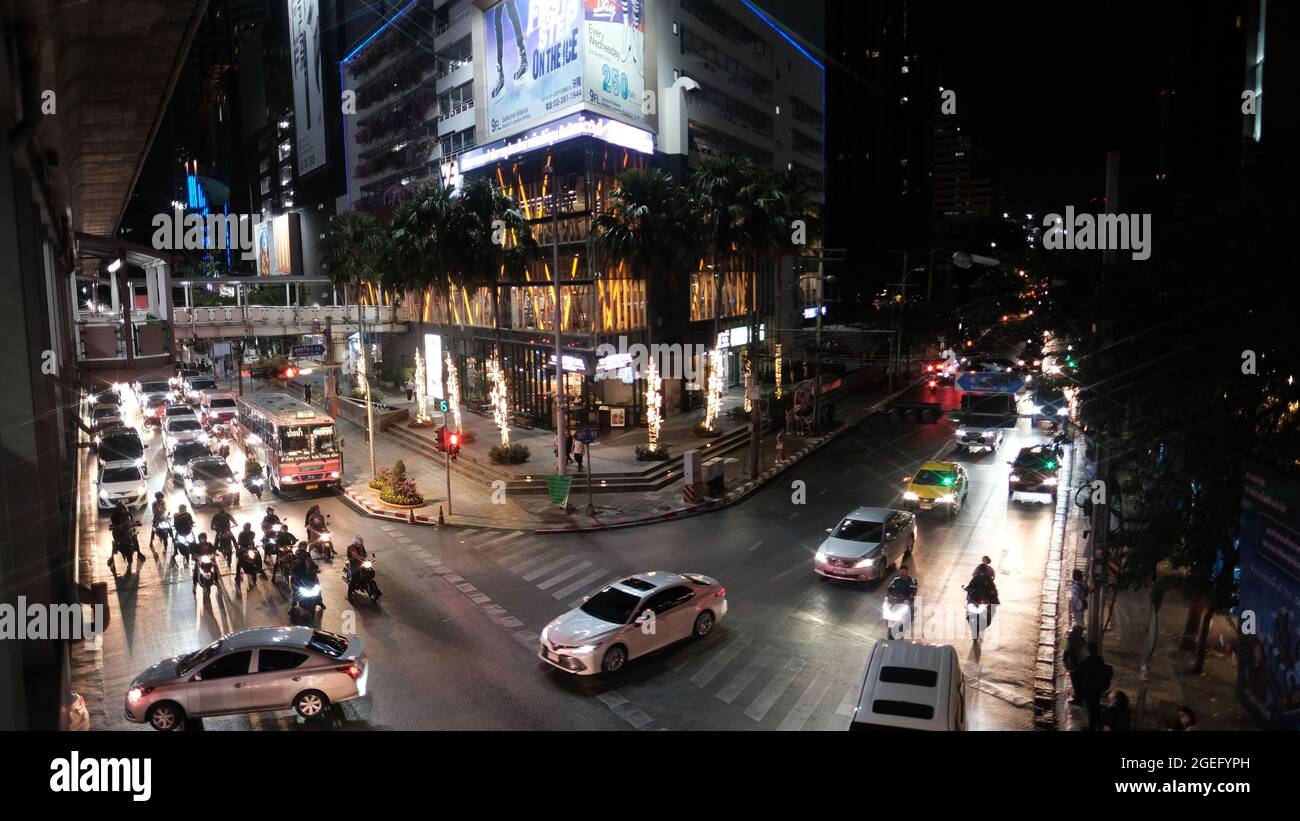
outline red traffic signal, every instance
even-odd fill
[[[297,375],[298,371],[295,367],[290,366],[285,368],[284,373],[284,379],[292,379]]]
[[[459,443],[459,435],[453,432],[450,436],[450,445],[453,447],[457,447]]]

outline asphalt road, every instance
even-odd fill
[[[320,499],[340,548],[358,532],[375,553],[381,604],[345,602],[340,560],[323,567],[324,629],[365,635],[372,664],[371,697],[339,707],[320,725],[305,724],[290,713],[207,719],[206,729],[342,727],[364,729],[844,729],[871,646],[885,631],[879,615],[884,585],[827,580],[812,572],[812,556],[828,528],[858,505],[897,506],[907,477],[926,459],[951,451],[951,424],[899,425],[872,420],[850,431],[739,505],[712,514],[646,527],[579,535],[536,535],[522,532],[418,527],[363,518],[337,498]],[[1044,439],[1022,419],[996,455],[962,456],[972,479],[966,506],[954,521],[923,515],[911,565],[925,605],[958,615],[929,638],[956,646],[968,678],[968,718],[971,729],[1031,729],[1032,671],[1038,634],[1038,603],[1052,519],[1047,500],[1009,503],[1006,498],[1007,462],[1019,448]],[[289,623],[286,586],[259,582],[253,590],[236,590],[224,564],[221,589],[204,605],[190,589],[188,572],[150,557],[141,572],[113,579],[104,563],[110,541],[106,519],[100,523],[96,570],[109,579],[113,621],[100,649],[90,651],[91,669],[102,669],[103,701],[91,697],[94,727],[126,728],[120,702],[134,674],[163,657],[197,648],[231,629]],[[730,614],[706,640],[680,644],[632,662],[615,677],[572,677],[537,660],[536,635],[547,622],[618,575],[647,570],[698,572],[717,577],[727,588]],[[965,631],[963,585],[983,554],[992,556],[1002,603],[989,635],[976,650]],[[246,495],[235,516],[256,525],[269,501],[298,531],[311,501],[270,500],[258,503]],[[164,463],[153,445],[150,490],[161,488]],[[182,491],[170,489],[170,508],[185,502]],[[211,509],[198,518],[207,527]]]

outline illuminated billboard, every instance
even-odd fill
[[[585,109],[644,126],[650,119],[643,109],[645,83],[644,44],[644,0],[503,0],[484,13],[487,96],[485,131],[490,140],[508,137]]]
[[[256,224],[254,233],[257,273],[261,276],[301,275],[301,258],[300,219],[298,214],[291,212],[262,223]]]
[[[321,53],[321,24],[319,16],[319,0],[287,0],[289,21],[298,173],[303,176],[326,163],[326,144]]]

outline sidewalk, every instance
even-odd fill
[[[725,495],[692,504],[684,501],[680,478],[657,491],[592,493],[595,515],[587,515],[587,491],[576,487],[568,501],[575,510],[570,514],[555,506],[545,493],[507,493],[467,474],[467,465],[458,471],[459,462],[452,462],[452,513],[448,513],[447,486],[444,462],[414,451],[388,433],[378,433],[375,444],[375,467],[382,470],[401,458],[427,504],[416,511],[396,510],[382,504],[368,484],[371,472],[364,429],[341,419],[337,425],[344,440],[344,476],[350,478],[344,497],[367,513],[429,524],[437,523],[440,506],[447,525],[546,531],[600,529],[646,523],[708,511],[735,502],[866,417],[884,397],[884,387],[838,401],[834,429],[818,437],[785,436],[786,461],[776,464],[776,431],[766,434],[762,441],[762,470],[758,480],[749,480],[749,444],[724,458],[726,476]],[[600,482],[598,474],[637,473],[652,468],[656,463],[635,461],[635,446],[645,443],[645,429],[634,428],[606,435],[590,448],[593,484]],[[516,476],[541,477],[554,472],[553,433],[543,430],[512,430],[510,440],[528,444],[533,456],[524,465],[491,467]],[[704,415],[701,409],[666,419],[662,436],[675,456],[712,440],[698,438],[689,430]],[[466,412],[462,428],[475,431],[475,457],[486,463],[486,450],[498,435],[490,419]],[[746,428],[747,423],[724,416],[727,409],[744,401],[738,389],[726,397],[718,425],[724,433]],[[409,407],[390,399],[387,404]],[[420,432],[432,436],[431,428]]]
[[[1168,730],[1176,724],[1178,707],[1185,705],[1195,710],[1200,730],[1259,730],[1235,698],[1237,661],[1235,653],[1236,629],[1223,615],[1216,615],[1211,624],[1203,674],[1189,674],[1195,660],[1194,650],[1183,650],[1180,645],[1190,603],[1177,594],[1167,594],[1160,609],[1158,637],[1150,665],[1146,708],[1141,720],[1141,730]],[[1121,592],[1116,600],[1109,630],[1105,634],[1101,655],[1114,669],[1112,687],[1127,694],[1135,728],[1140,721],[1136,713],[1142,655],[1150,612],[1149,590]],[[1065,637],[1071,628],[1068,612],[1069,572],[1076,568],[1087,571],[1088,561],[1083,531],[1088,524],[1072,501],[1068,506],[1062,553],[1062,579],[1057,610],[1062,614],[1057,626],[1057,713],[1059,730],[1084,731],[1088,721],[1086,708],[1068,703],[1074,695],[1060,661]],[[1076,459],[1071,484],[1072,493],[1083,481],[1083,459]]]

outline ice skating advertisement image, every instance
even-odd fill
[[[644,124],[649,120],[642,103],[645,80],[644,45],[646,0],[584,0],[584,83],[587,103],[596,110],[613,113],[634,122]]]
[[[1238,700],[1266,729],[1300,730],[1300,485],[1256,466],[1246,471],[1240,527],[1241,556],[1240,611],[1254,613],[1254,630],[1241,637],[1238,658]]]
[[[485,13],[486,44],[486,78],[489,85],[487,115],[489,136],[507,136],[568,112],[581,104],[583,79],[580,41],[583,17],[582,0],[504,0]]]

